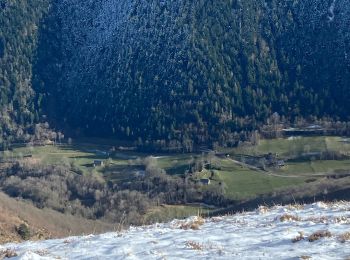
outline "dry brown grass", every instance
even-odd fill
[[[39,209],[27,202],[26,202],[9,197],[0,191],[0,244],[4,244],[10,242],[18,242],[23,241],[17,233],[15,227],[25,223],[29,226],[32,234],[31,240],[39,240],[43,239],[56,238],[89,233],[101,233],[113,230],[114,225],[98,221],[93,221],[69,215],[62,214],[53,210],[45,209]]]
[[[203,251],[201,250],[215,251],[217,254],[222,255],[223,255],[224,251],[224,247],[223,247],[219,244],[213,243],[209,241],[204,242],[206,243],[201,243],[194,241],[190,240],[186,242],[186,247],[193,250]]]
[[[286,209],[293,210],[302,210],[306,207],[305,206],[301,204],[296,203],[294,204],[290,204],[286,206],[288,208]]]
[[[287,222],[296,221],[300,221],[301,219],[301,218],[295,215],[287,214],[282,215],[280,218],[279,218],[281,222]]]
[[[350,232],[345,232],[347,233],[344,233],[338,236],[338,240],[342,243],[344,243],[348,241],[350,241]]]
[[[10,249],[8,249],[0,251],[0,259],[10,258],[18,256],[17,255],[17,254],[14,250]]]
[[[331,232],[327,230],[322,230],[324,231],[318,231],[309,236],[308,239],[309,242],[314,242],[322,238],[328,238],[332,237],[332,236]]]
[[[268,213],[270,209],[266,206],[259,206],[258,211],[259,214],[264,214]]]
[[[305,219],[304,221],[309,221],[315,223],[319,223],[324,224],[329,222],[329,218],[325,216],[320,216],[322,217],[310,217]]]
[[[188,230],[189,229],[195,230],[199,230],[200,226],[202,226],[205,222],[205,220],[201,217],[195,217],[197,218],[190,222],[183,223],[180,225],[180,229]]]
[[[197,250],[199,251],[204,249],[204,246],[201,244],[197,242],[193,241],[187,241],[186,244],[186,246],[193,250]]]
[[[299,257],[301,258],[299,259],[305,260],[312,259],[312,257],[310,256],[304,255]]]
[[[292,242],[295,243],[301,241],[305,239],[304,233],[302,231],[297,233],[299,233],[299,235],[292,239]]]
[[[34,251],[34,253],[42,257],[46,256],[50,253],[48,251],[44,249],[42,249]]]
[[[350,223],[350,219],[346,216],[341,216],[334,218],[334,223],[343,223],[348,224]]]
[[[210,221],[214,223],[218,223],[222,221],[224,219],[221,217],[212,217],[211,216]]]
[[[40,164],[42,160],[38,158],[33,158],[33,157],[31,158],[24,158],[21,160],[19,161],[22,163],[29,165],[36,165]]]

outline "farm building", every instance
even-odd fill
[[[105,163],[101,160],[94,160],[93,165],[95,167],[103,166],[104,164]]]
[[[285,166],[285,161],[284,160],[280,160],[278,161],[277,162],[277,166],[281,168]]]
[[[210,185],[210,179],[200,179],[200,183],[204,185]]]

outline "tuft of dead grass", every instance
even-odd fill
[[[8,258],[12,258],[18,256],[16,252],[14,250],[10,249],[5,249],[7,250],[0,251],[0,259]]]
[[[295,203],[296,204],[291,204],[287,205],[287,209],[292,210],[302,210],[306,207],[305,206],[301,204]]]
[[[299,235],[292,239],[292,242],[295,243],[301,241],[305,239],[304,232],[300,231],[299,233],[298,231]]]
[[[350,219],[346,216],[341,216],[334,218],[334,223],[339,223],[348,224],[350,223]]]
[[[34,253],[42,257],[46,256],[50,253],[45,249],[42,249],[34,251]]]
[[[204,246],[201,244],[197,242],[193,241],[187,241],[186,244],[187,247],[193,250],[197,250],[200,251],[204,249]]]
[[[197,218],[191,221],[192,222],[183,223],[180,225],[180,229],[188,230],[189,229],[195,230],[199,230],[201,225],[202,226],[205,222],[205,220],[201,217],[195,217]]]
[[[265,214],[269,212],[269,208],[265,206],[259,206],[258,210],[257,210],[259,214]]]
[[[305,221],[309,221],[314,223],[318,223],[325,224],[329,222],[329,218],[325,216],[320,216],[322,217],[310,217],[305,219]]]
[[[222,217],[212,217],[211,216],[210,221],[214,223],[218,223],[222,221],[223,220]]]
[[[213,243],[209,241],[204,242],[206,243],[201,243],[190,240],[186,242],[186,247],[193,250],[197,250],[200,251],[205,250],[216,251],[217,254],[222,255],[225,253],[224,248],[224,247],[219,244]]]
[[[295,215],[287,214],[282,215],[280,218],[279,218],[281,222],[287,222],[296,221],[300,221],[301,219],[301,218]]]
[[[338,240],[342,243],[344,243],[348,241],[350,241],[350,232],[345,232],[347,233],[344,233],[338,236]]]
[[[322,238],[328,238],[332,237],[332,235],[330,231],[326,230],[321,230],[323,231],[318,231],[309,236],[308,241],[310,242],[314,242]]]
[[[310,256],[304,255],[299,257],[301,258],[299,259],[305,260],[312,259],[312,257]]]

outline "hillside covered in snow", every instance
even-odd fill
[[[349,230],[350,222],[350,202],[339,202],[337,203],[317,203],[310,205],[302,205],[276,206],[272,208],[262,207],[253,212],[245,212],[229,216],[207,218],[194,217],[184,220],[175,220],[167,224],[158,224],[150,226],[131,228],[127,231],[62,239],[37,242],[29,242],[21,244],[9,244],[0,246],[0,256],[11,256],[22,260],[37,259],[345,259],[350,256],[350,234]]]

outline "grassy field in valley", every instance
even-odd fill
[[[168,221],[169,221],[175,218],[177,219],[181,219],[185,218],[189,216],[197,216],[201,215],[201,216],[205,215],[214,210],[203,205],[204,206],[198,205],[163,205],[152,209],[147,213],[145,217],[145,221],[153,222]]]
[[[210,185],[202,187],[203,191],[207,189],[218,188],[224,189],[224,193],[227,198],[237,200],[253,198],[260,195],[265,194],[288,187],[302,184],[312,180],[320,179],[323,175],[350,170],[350,159],[334,160],[320,160],[316,154],[326,151],[336,151],[345,155],[350,154],[350,143],[347,138],[339,137],[317,136],[315,137],[294,137],[270,140],[261,140],[258,146],[246,146],[222,150],[231,155],[230,157],[222,156],[214,156],[211,163],[217,167],[211,170],[208,169],[195,173],[193,179],[198,180],[205,178],[212,178]],[[194,162],[200,160],[208,160],[208,154],[201,153],[193,154],[151,154],[120,150],[111,152],[113,145],[106,140],[93,140],[90,144],[87,140],[73,142],[71,145],[67,144],[52,146],[45,146],[29,147],[25,146],[14,148],[13,151],[2,152],[0,156],[5,159],[19,159],[25,157],[29,160],[46,164],[71,164],[83,174],[96,174],[108,181],[121,182],[132,181],[136,173],[144,171],[144,159],[150,156],[156,161],[158,166],[166,171],[170,175],[183,176]],[[260,171],[251,168],[246,165],[238,164],[235,159],[237,155],[253,156],[258,157],[272,152],[287,161],[285,167]],[[159,206],[148,213],[146,218],[151,219],[171,218],[176,217],[181,218],[193,214],[203,209],[196,206]],[[315,158],[304,160],[288,160],[297,154],[315,154]],[[98,159],[105,162],[105,166],[93,167],[93,162]]]

